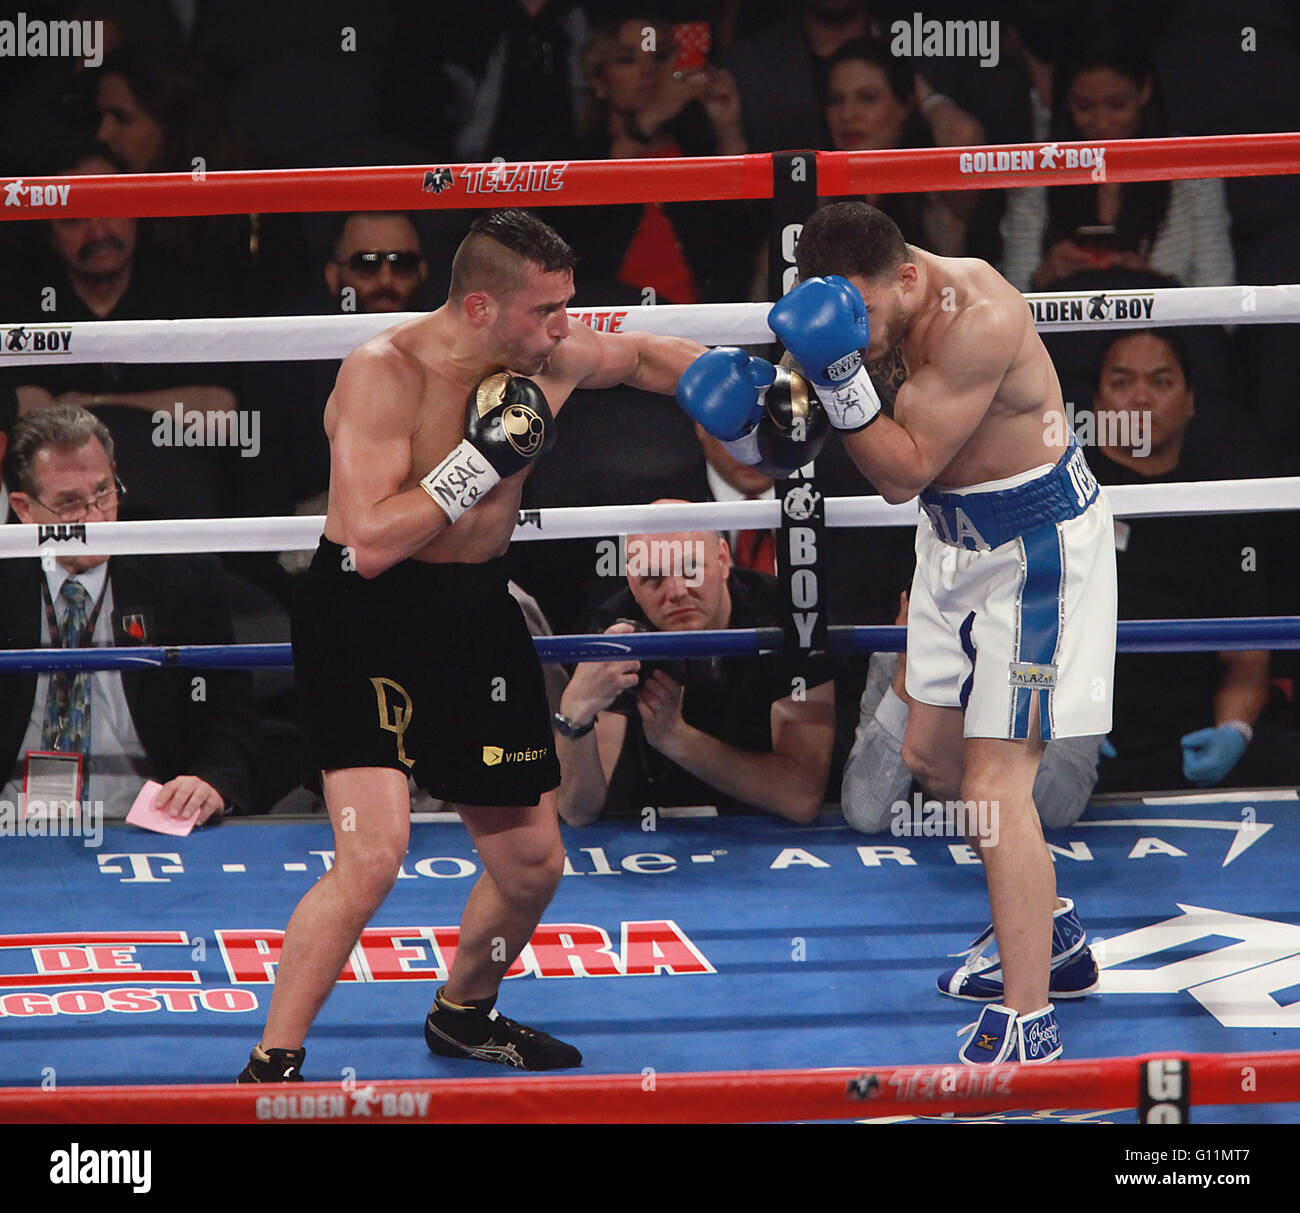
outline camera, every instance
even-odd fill
[[[643,660],[640,665],[637,685],[621,692],[605,710],[631,717],[637,716],[637,695],[642,685],[657,670],[661,670],[685,688],[712,679],[712,661],[708,659],[693,658],[680,660],[668,659]],[[636,632],[643,633],[657,631],[642,620],[621,618],[614,621],[632,626]]]

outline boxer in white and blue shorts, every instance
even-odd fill
[[[963,809],[987,809],[992,828],[961,828],[984,862],[993,920],[957,968],[939,978],[943,994],[988,1003],[958,1050],[963,1063],[1048,1062],[1063,1054],[1053,998],[1079,997],[1096,986],[1097,969],[1072,904],[1060,896],[1032,793],[1046,738],[1104,734],[1110,726],[1116,605],[1113,535],[1109,511],[1069,432],[1058,378],[1022,295],[984,261],[939,256],[907,244],[889,216],[862,201],[819,206],[802,227],[795,250],[800,282],[770,309],[769,326],[815,390],[854,463],[887,502],[921,500],[917,571],[910,606],[906,686],[911,698],[903,759],[927,791]],[[713,437],[736,442],[755,426],[772,372],[749,359],[739,374],[725,352],[713,350],[697,361],[719,367],[716,374],[688,372],[677,392],[685,408]]]
[[[951,491],[926,490],[920,497],[924,516],[915,535],[917,562],[909,601],[906,685],[908,696],[923,703],[963,710],[965,737],[1028,739],[1031,703],[1037,698],[1041,740],[1105,734],[1110,728],[1116,633],[1116,578],[1112,514],[1078,446],[1072,443],[1062,460],[1008,478]]]

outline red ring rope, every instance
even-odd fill
[[[961,1064],[813,1070],[505,1077],[450,1080],[282,1084],[271,1086],[199,1085],[73,1087],[50,1091],[28,1088],[0,1089],[0,1123],[53,1124],[261,1123],[314,1121],[456,1123],[746,1123],[857,1119],[887,1116],[977,1115],[1009,1110],[1137,1107],[1140,1066],[1145,1061],[1176,1058],[1189,1062],[1189,1100],[1197,1106],[1300,1101],[1300,1051],[1238,1054],[1157,1053],[1140,1057],[1063,1061],[1044,1066],[967,1067]]]
[[[560,162],[529,164],[434,165],[227,172],[71,176],[66,178],[0,178],[0,219],[174,216],[250,213],[567,206],[672,201],[715,201],[772,197],[774,162],[770,154],[744,156]],[[1300,172],[1300,133],[1282,133],[1049,144],[1001,145],[857,152],[813,152],[822,196],[1074,184],[1096,181],[1096,149],[1102,148],[1106,180],[1118,181],[1290,174]],[[975,171],[974,157],[994,166],[994,171]]]

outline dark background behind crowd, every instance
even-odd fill
[[[103,21],[106,54],[97,68],[67,59],[0,58],[0,176],[329,166],[726,155],[792,148],[859,149],[1300,130],[1300,14],[1289,0],[1153,0],[1140,6],[1097,0],[1007,0],[999,4],[867,4],[849,0],[665,0],[644,6],[603,0],[485,0],[473,5],[374,0],[362,7],[335,0],[120,0],[74,4],[0,5],[0,18]],[[475,213],[442,210],[405,215],[243,215],[187,219],[0,223],[0,325],[102,319],[246,316],[429,310],[445,299],[451,255]],[[1258,177],[1233,180],[865,197],[895,217],[907,238],[936,252],[985,258],[1023,289],[1082,290],[1300,282],[1300,178]],[[338,363],[6,367],[0,360],[0,418],[64,401],[91,407],[114,432],[125,519],[324,513],[329,458],[320,418]],[[661,204],[546,209],[544,215],[579,253],[576,304],[706,303],[766,299],[766,203]],[[625,389],[576,393],[566,408],[556,448],[526,485],[526,508],[771,495],[771,488],[705,445],[671,401]],[[1172,481],[1300,474],[1300,345],[1283,325],[1183,329],[1187,384]],[[832,622],[892,623],[911,573],[910,531],[832,532],[828,557]],[[618,586],[598,577],[596,540],[514,545],[512,572],[558,633],[568,632]],[[1293,514],[1239,516],[1222,551],[1242,549],[1243,613],[1295,614],[1298,554]],[[290,593],[303,553],[226,556],[237,640],[287,640]],[[292,674],[272,670],[253,677],[261,735],[254,811],[266,811],[299,782]],[[261,420],[261,451],[159,448],[151,439],[153,411],[180,399],[188,409],[254,411]],[[895,55],[890,25],[925,17],[998,21],[998,62]],[[1087,411],[1097,398],[1104,334],[1049,336],[1066,400]],[[1294,728],[1296,660],[1277,652],[1269,665],[1267,718]],[[706,21],[712,38],[707,70],[674,77],[674,25]],[[823,492],[848,496],[871,492],[834,438],[817,464]],[[1172,616],[1207,609],[1162,571],[1155,591],[1131,599]],[[866,669],[864,658],[839,674],[841,763]],[[1224,575],[1200,567],[1196,525],[1183,524],[1178,568],[1194,582]],[[1088,451],[1104,484],[1142,476]]]

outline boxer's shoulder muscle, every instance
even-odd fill
[[[325,430],[331,438],[340,425],[378,425],[385,429],[405,426],[415,429],[427,388],[427,369],[415,357],[388,341],[381,335],[353,351],[343,362],[325,411]]]
[[[984,316],[996,314],[1002,317],[1001,322],[1019,328],[1029,314],[1023,296],[990,264],[978,258],[938,258],[937,270],[931,285],[931,291],[941,315],[954,319],[975,310]]]
[[[930,361],[942,366],[950,384],[980,383],[991,393],[986,422],[976,435],[972,452],[978,453],[979,439],[996,431],[1005,419],[1039,415],[1061,399],[1052,364],[1038,336],[1022,294],[985,262],[967,259],[962,263],[966,277],[964,304],[944,313],[926,335]]]
[[[963,366],[985,370],[1010,367],[1022,342],[1022,333],[1027,313],[1022,303],[1007,299],[1001,292],[985,292],[972,290],[951,309],[941,305],[932,317],[923,335],[923,361],[952,368]]]
[[[964,332],[967,337],[988,345],[990,352],[997,351],[998,358],[1006,357],[1005,372],[995,403],[1000,409],[1012,412],[1039,408],[1059,392],[1050,358],[1037,334],[1032,315],[1022,293],[985,262],[973,261],[971,296],[977,303],[970,310]]]

